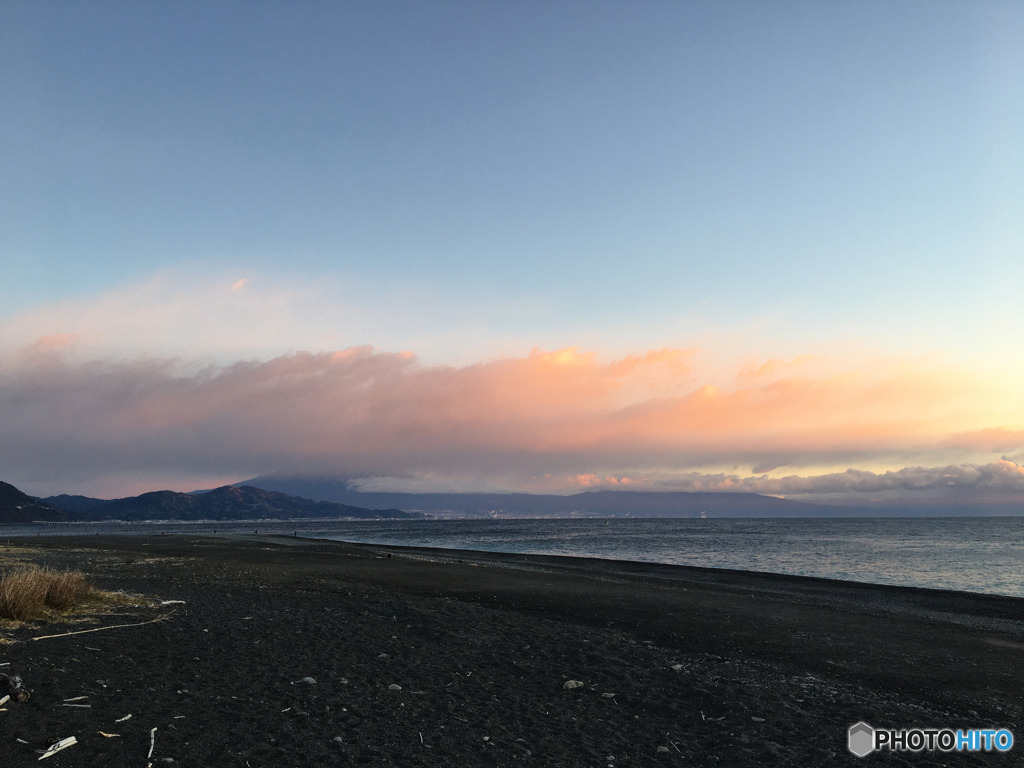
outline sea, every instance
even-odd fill
[[[1024,517],[957,518],[914,518],[720,519],[522,519],[229,522],[174,523],[167,522],[0,526],[0,539],[54,534],[69,535],[121,534],[126,535],[286,535],[360,543],[597,558],[743,570],[1024,597]]]

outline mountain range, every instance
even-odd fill
[[[586,491],[571,495],[515,493],[426,493],[360,492],[342,480],[288,476],[263,476],[245,482],[262,488],[349,504],[390,507],[418,511],[433,517],[735,517],[745,518],[782,517],[824,517],[870,515],[872,511],[856,507],[838,507],[821,504],[799,502],[751,493],[620,491]]]
[[[8,483],[0,482],[0,523],[16,524],[37,521],[76,522],[111,520],[235,520],[323,518],[334,519],[412,519],[428,517],[640,517],[777,518],[784,517],[951,516],[1024,515],[1024,503],[1016,496],[994,496],[990,493],[959,491],[955,494],[883,500],[873,504],[845,505],[808,502],[740,492],[586,491],[571,495],[512,493],[431,493],[361,492],[345,480],[296,476],[261,476],[237,485],[190,493],[157,491],[113,501],[69,494],[34,499]]]
[[[800,500],[740,492],[629,491],[621,490],[591,490],[569,495],[514,493],[427,493],[361,492],[345,479],[288,475],[266,475],[247,480],[245,484],[309,498],[370,507],[391,507],[422,512],[434,517],[467,517],[490,516],[513,517],[720,517],[743,518],[800,517],[858,517],[1009,516],[1024,515],[1024,498],[1019,494],[997,494],[984,489],[966,488],[874,498],[857,503],[849,498],[834,501]]]
[[[158,491],[116,500],[97,499],[83,496],[61,495],[35,500],[8,483],[0,483],[0,523],[28,523],[33,521],[168,520],[239,520],[321,518],[344,519],[411,519],[424,517],[421,513],[395,509],[371,509],[326,501],[317,501],[247,486],[226,486],[198,494],[189,494],[170,491]]]

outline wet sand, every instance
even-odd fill
[[[502,766],[1019,765],[1023,742],[1008,753],[876,753],[859,760],[846,751],[846,729],[860,719],[881,727],[1006,727],[1021,739],[1024,599],[707,569],[576,559],[340,544],[287,538],[159,537],[30,538],[10,543],[33,548],[26,558],[42,564],[82,569],[98,587],[146,595],[150,602],[80,623],[0,630],[14,644],[0,645],[0,672],[21,674],[33,697],[0,713],[0,765],[36,765],[40,749],[73,734],[79,743],[43,762],[50,766],[312,766],[317,765]],[[151,624],[35,641],[39,635],[160,619]]]

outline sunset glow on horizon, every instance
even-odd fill
[[[0,478],[32,494],[79,493],[110,498],[164,488],[187,491],[279,472],[341,478],[365,489],[572,492],[588,489],[748,491],[801,498],[966,487],[1024,495],[1024,291],[1024,7],[1009,3],[866,3],[851,7],[738,3],[502,5],[205,4],[74,6],[14,2],[0,9],[0,69],[10,98],[0,130],[0,276]]]

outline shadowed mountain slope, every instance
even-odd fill
[[[189,494],[170,491],[155,491],[138,496],[106,501],[80,496],[53,496],[43,501],[61,509],[67,514],[81,520],[117,520],[134,521],[158,519],[165,520],[244,520],[256,519],[345,518],[369,519],[390,518],[417,518],[423,516],[398,509],[370,509],[343,504],[299,498],[282,493],[245,486],[239,487],[225,486],[200,494]]]

